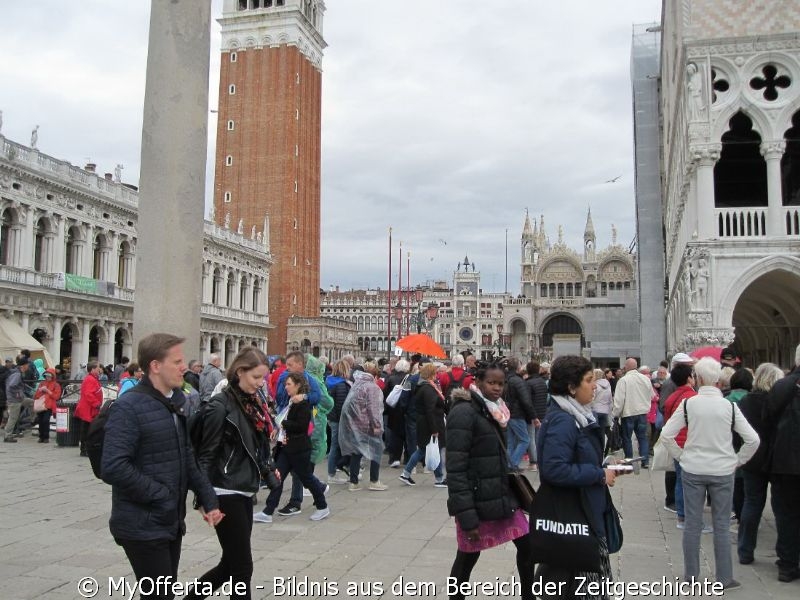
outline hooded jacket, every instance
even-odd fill
[[[334,401],[328,391],[324,381],[325,365],[322,361],[312,355],[306,355],[306,369],[310,376],[317,381],[320,397],[319,402],[312,408],[312,416],[314,427],[311,435],[312,453],[311,460],[313,464],[319,463],[327,457],[327,434],[328,416],[334,406]]]
[[[94,418],[98,415],[103,402],[103,394],[102,387],[97,377],[93,374],[89,374],[82,382],[80,390],[80,397],[74,413],[74,416],[86,422],[92,422]]]
[[[62,391],[61,385],[56,380],[56,373],[54,369],[48,368],[45,372],[53,377],[49,380],[45,379],[40,382],[34,395],[34,399],[44,397],[45,401],[45,409],[50,411],[55,414],[56,410],[56,404],[61,397]]]
[[[466,390],[452,390],[451,395],[451,406],[446,424],[447,440],[447,451],[448,513],[455,517],[463,530],[470,531],[478,528],[480,522],[500,520],[510,517],[518,504],[508,485],[508,459],[498,436],[504,435],[499,426],[489,414],[482,399],[476,393]]]
[[[210,399],[213,394],[214,390],[217,385],[224,377],[223,372],[217,367],[209,363],[204,366],[204,368],[200,375],[200,398],[201,402]]]

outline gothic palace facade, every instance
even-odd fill
[[[98,175],[91,164],[82,169],[36,150],[34,138],[30,148],[0,136],[0,314],[18,323],[46,347],[54,360],[70,366],[73,373],[93,355],[104,364],[114,363],[123,355],[131,356],[134,289],[137,271],[142,267],[136,264],[137,190],[120,182],[119,174]],[[267,305],[271,259],[268,234],[252,231],[250,237],[208,221],[204,222],[202,330],[201,348],[186,350],[187,358],[205,359],[211,353],[220,353],[226,365],[242,345],[253,344],[264,350],[270,328]]]

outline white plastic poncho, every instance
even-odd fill
[[[360,454],[369,460],[379,462],[382,456],[384,448],[382,437],[383,429],[383,394],[371,374],[357,370],[354,374],[354,382],[343,405],[339,422],[338,439],[342,455]]]

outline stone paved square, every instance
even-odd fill
[[[358,597],[366,597],[367,590],[383,589],[382,598],[400,597],[391,588],[402,577],[403,585],[414,586],[427,581],[436,590],[436,598],[446,598],[445,584],[456,549],[454,523],[446,514],[446,490],[434,488],[432,475],[417,474],[418,486],[410,488],[397,481],[398,470],[383,467],[381,478],[390,486],[386,492],[348,492],[346,486],[333,486],[329,498],[332,516],[316,524],[308,519],[312,507],[306,498],[301,515],[283,518],[276,516],[273,524],[255,524],[252,537],[254,560],[254,598],[301,597],[317,598],[346,597],[350,581]],[[119,589],[109,595],[108,578],[126,577],[132,583],[131,571],[122,549],[112,541],[107,525],[110,503],[110,487],[94,478],[87,460],[79,457],[77,448],[38,444],[29,433],[19,444],[0,446],[0,508],[0,578],[3,582],[3,598],[23,600],[79,599],[78,581],[91,576],[101,583],[96,598],[127,598]],[[616,581],[630,582],[682,576],[681,536],[675,525],[675,516],[663,509],[663,472],[642,471],[641,475],[624,477],[613,489],[614,500],[622,514],[625,539],[623,550],[611,559]],[[800,582],[778,583],[774,559],[775,526],[768,502],[753,565],[734,565],[734,574],[744,587],[725,596],[795,600],[800,592]],[[179,575],[184,581],[199,575],[216,563],[221,553],[215,535],[195,513],[189,512]],[[507,580],[515,574],[514,547],[510,544],[483,553],[472,575],[475,581]],[[701,560],[705,574],[710,574],[713,563],[712,535],[703,535]],[[338,583],[338,596],[324,595],[325,589],[288,588],[305,582]],[[284,577],[284,595],[274,594],[273,581]],[[536,474],[528,473],[537,485]]]

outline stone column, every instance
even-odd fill
[[[52,322],[52,331],[48,350],[52,358],[56,363],[60,362],[61,331],[62,327],[62,319],[59,317],[53,317]]]
[[[761,153],[765,158],[767,169],[768,199],[767,220],[766,232],[769,237],[782,236],[786,235],[786,228],[782,200],[781,159],[785,150],[786,143],[783,139],[777,141],[763,142],[760,147]]]
[[[157,331],[167,331],[185,338],[185,351],[192,352],[199,347],[201,318],[201,277],[207,141],[211,0],[177,1],[152,0],[143,122],[139,205],[137,270],[144,274],[136,283],[134,310],[134,346],[144,336]],[[168,240],[171,248],[170,260],[164,260],[163,249]]]
[[[56,226],[56,235],[53,252],[53,260],[50,265],[51,272],[66,272],[65,260],[66,252],[65,243],[65,227],[68,227],[68,222],[62,217],[60,216],[55,218]]]
[[[127,331],[127,336],[123,339],[122,350],[122,354],[130,358],[135,361],[138,360],[133,354],[133,344],[129,341],[132,339],[131,328],[130,324],[120,324]]]
[[[714,182],[714,166],[720,156],[721,144],[698,144],[690,148],[693,161],[697,164],[695,179],[697,194],[697,224],[696,229],[699,239],[706,240],[718,237],[717,225],[714,211],[715,205]]]
[[[105,331],[105,340],[101,338],[98,345],[98,359],[103,366],[114,362],[113,357],[113,336],[109,333],[112,329],[112,325],[108,323],[101,325]]]
[[[23,268],[22,247],[22,242],[25,230],[22,226],[18,225],[9,228],[8,241],[8,265],[19,268]]]
[[[79,275],[90,278],[93,278],[94,274],[94,252],[95,236],[97,232],[93,226],[89,224],[84,224],[83,228],[85,233],[85,240],[81,253],[80,251],[81,261],[80,269],[78,272]]]
[[[35,238],[34,225],[35,211],[33,207],[27,207],[25,211],[24,231],[22,233],[22,237],[20,241],[20,259],[18,265],[23,268],[32,269],[34,264],[34,244]]]
[[[212,299],[212,289],[214,284],[213,277],[213,271],[209,262],[203,262],[202,269],[202,302],[205,303],[210,304]]]
[[[24,331],[29,334],[31,333],[29,329],[30,323],[30,315],[27,313],[22,313],[22,319],[21,326]]]
[[[91,326],[89,321],[79,322],[80,330],[80,337],[76,339],[73,337],[71,357],[72,363],[71,372],[74,377],[80,370],[80,365],[88,363],[89,349],[89,338]]]
[[[118,284],[119,262],[119,246],[120,242],[119,235],[117,232],[110,234],[110,238],[111,249],[107,252],[106,261],[107,264],[105,273],[106,275],[106,280],[112,282],[116,285]]]

